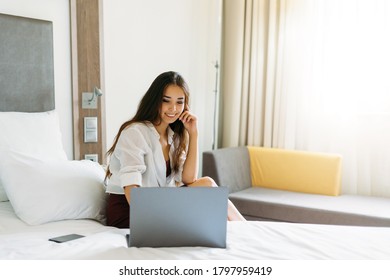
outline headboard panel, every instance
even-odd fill
[[[0,111],[37,112],[43,112],[55,109],[54,84],[53,40],[53,29],[52,22],[3,14],[0,15]]]

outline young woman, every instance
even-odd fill
[[[209,177],[197,178],[198,170],[198,138],[197,117],[190,112],[188,104],[189,98],[188,86],[182,77],[177,72],[166,72],[159,75],[153,82],[142,99],[135,115],[132,119],[122,124],[112,146],[107,153],[110,157],[110,162],[107,170],[106,179],[108,179],[107,190],[109,196],[107,210],[107,225],[123,228],[129,228],[129,206],[132,189],[136,187],[154,187],[158,186],[187,187],[195,187],[199,186],[210,187],[216,186],[215,182]],[[228,220],[245,220],[233,204],[229,200],[228,205]]]

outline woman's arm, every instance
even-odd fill
[[[198,136],[197,121],[197,117],[190,112],[188,106],[185,110],[180,117],[181,122],[182,121],[185,128],[188,132],[189,136],[189,143],[187,155],[183,168],[182,176],[182,180],[184,184],[190,184],[194,182],[197,178],[198,174]]]
[[[113,173],[115,174],[116,184],[122,187],[128,202],[130,202],[130,192],[132,187],[136,187],[142,185],[142,175],[146,170],[146,164],[144,158],[146,151],[147,144],[144,136],[136,126],[132,126],[123,130],[120,136],[113,154],[115,162]]]
[[[189,138],[189,146],[187,156],[183,167],[182,178],[183,183],[187,185],[192,183],[197,179],[198,171],[198,135],[190,135]]]

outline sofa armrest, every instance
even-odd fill
[[[249,155],[247,147],[234,147],[230,148],[225,148],[203,152],[202,176],[208,176],[214,179],[215,182],[220,186],[228,187],[230,193],[239,191],[248,188],[252,186],[250,168]]]

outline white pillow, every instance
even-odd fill
[[[104,169],[97,163],[88,160],[76,161],[52,160],[44,160],[40,159],[13,151],[8,150],[6,151],[0,151],[0,156],[7,159],[0,162],[0,174],[7,194],[17,216],[26,223],[32,225],[37,225],[49,222],[70,219],[92,219],[104,222],[106,196],[103,182],[105,174]]]
[[[11,149],[39,157],[45,159],[58,159],[67,160],[67,157],[63,147],[57,112],[54,109],[53,111],[34,113],[8,112],[0,112],[0,149]],[[0,176],[0,201],[8,201],[7,196],[2,187],[2,180]],[[0,162],[2,162],[4,158],[0,158]]]

